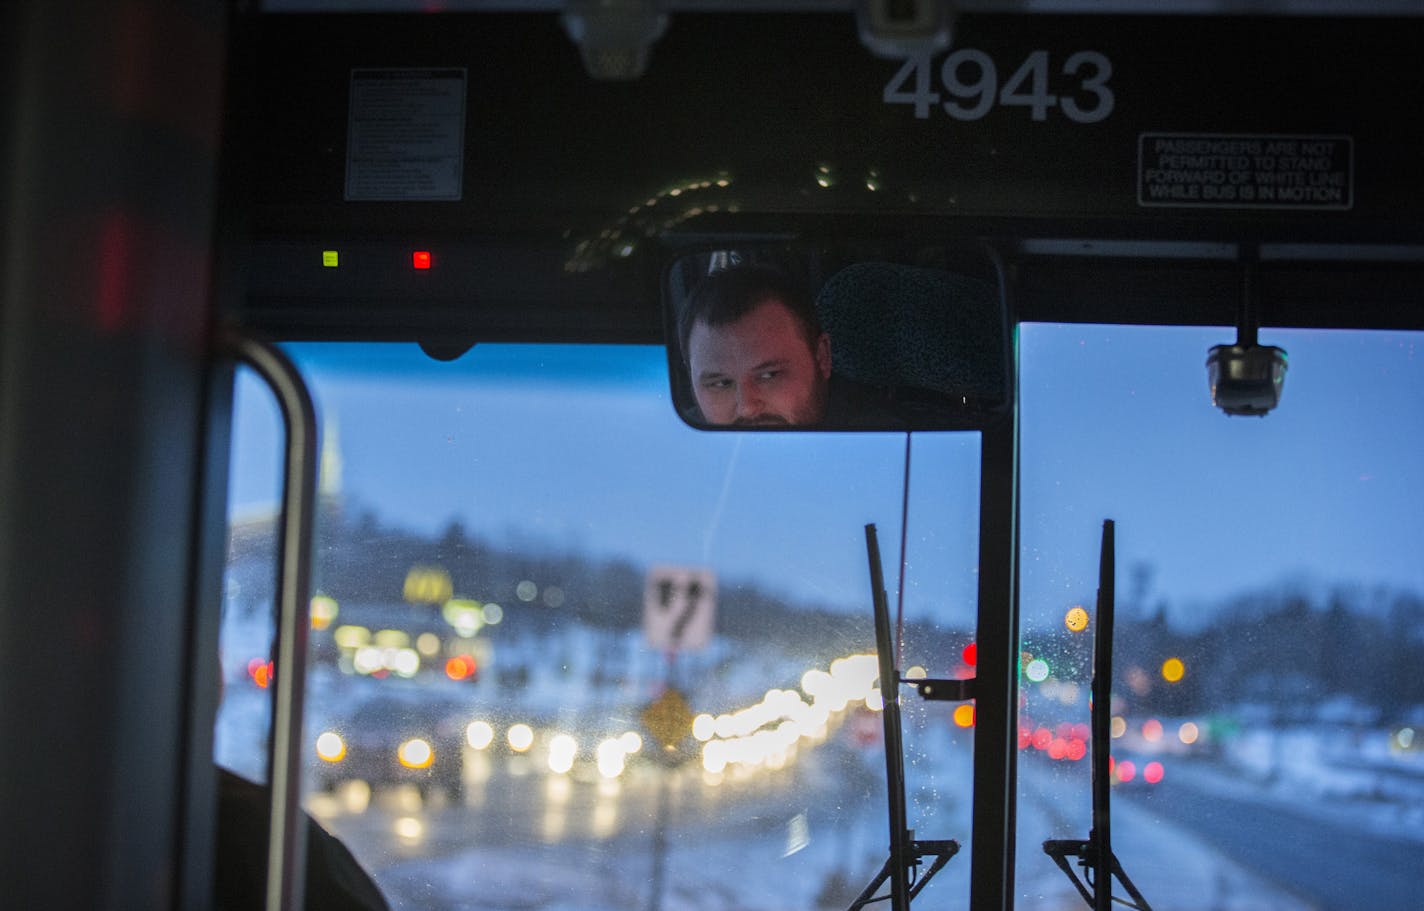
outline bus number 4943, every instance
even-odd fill
[[[1115,98],[1108,82],[1112,74],[1112,62],[1102,53],[1089,50],[1075,52],[1066,58],[1059,73],[1071,81],[1058,84],[1071,93],[1060,95],[1050,94],[1050,53],[1046,50],[1033,50],[1001,85],[997,65],[987,53],[973,48],[960,48],[949,53],[938,67],[938,83],[950,100],[946,100],[932,85],[935,68],[930,54],[908,58],[884,86],[882,100],[887,104],[912,104],[917,119],[927,119],[936,104],[955,120],[972,121],[985,117],[995,106],[1027,108],[1032,121],[1045,121],[1055,106],[1068,120],[1083,124],[1100,122],[1112,114]]]

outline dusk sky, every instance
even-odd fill
[[[1148,602],[1168,601],[1174,620],[1191,621],[1226,596],[1271,586],[1353,584],[1424,589],[1424,334],[1261,330],[1261,340],[1290,352],[1281,407],[1264,418],[1226,417],[1210,404],[1204,363],[1210,346],[1234,341],[1234,329],[1027,325],[1021,331],[1023,605],[1027,624],[1093,595],[1101,521],[1117,520],[1120,605],[1131,593],[1130,567],[1143,562],[1154,568]],[[789,595],[855,609],[868,593],[862,525],[879,525],[888,584],[895,585],[905,441],[904,434],[708,433],[686,428],[671,411],[663,349],[656,347],[479,346],[453,364],[430,361],[414,346],[305,345],[288,347],[314,385],[319,413],[339,432],[343,495],[349,507],[374,511],[386,524],[433,533],[455,520],[498,543],[547,545],[652,563],[711,565],[726,579],[748,578]],[[906,608],[969,620],[973,614],[978,465],[977,433],[913,435]],[[239,382],[232,498],[235,516],[269,507],[275,495],[275,407],[249,375]]]

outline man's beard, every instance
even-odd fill
[[[764,414],[753,417],[739,417],[733,420],[732,426],[747,427],[769,426],[782,427],[793,426],[790,420],[778,414]]]

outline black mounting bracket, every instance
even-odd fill
[[[1106,866],[1098,862],[1097,850],[1093,841],[1089,840],[1051,840],[1043,842],[1043,849],[1066,874],[1090,908],[1100,907],[1096,897],[1099,889],[1106,889],[1105,901],[1113,901],[1139,911],[1151,911],[1151,907],[1128,877],[1116,857],[1109,851]],[[1111,877],[1116,877],[1131,898],[1131,902],[1112,897]],[[1108,882],[1096,882],[1089,872],[1104,869],[1108,870]],[[1077,865],[1085,871],[1081,875],[1070,866],[1069,858],[1077,858]]]
[[[907,871],[918,867],[921,860],[933,856],[934,860],[921,877],[909,877],[913,882],[908,891],[908,898],[913,900],[931,879],[958,851],[960,847],[956,840],[909,840],[906,846],[908,850],[903,865]],[[895,872],[894,856],[886,860],[880,871],[850,905],[848,911],[858,911],[869,903],[891,897],[890,895],[878,896],[874,895]]]
[[[901,683],[913,685],[921,697],[927,701],[967,701],[975,698],[976,678],[960,679],[918,678],[902,678]]]

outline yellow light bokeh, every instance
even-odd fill
[[[420,738],[414,738],[400,745],[398,752],[398,758],[401,764],[409,768],[427,768],[433,763],[434,753],[430,743]]]
[[[328,596],[318,595],[312,598],[310,604],[310,620],[313,630],[326,630],[339,613],[338,601]]]
[[[1064,622],[1067,629],[1073,632],[1081,632],[1087,628],[1089,620],[1089,616],[1086,610],[1080,606],[1074,606],[1067,611]]]
[[[1161,670],[1161,674],[1164,680],[1170,683],[1176,683],[1183,679],[1185,672],[1185,664],[1178,658],[1172,657],[1164,661]]]
[[[366,645],[370,642],[371,636],[370,630],[366,627],[354,625],[344,625],[336,628],[333,634],[333,639],[339,647],[349,649],[356,649]]]
[[[419,819],[412,817],[401,817],[392,823],[392,828],[395,834],[404,841],[418,841],[423,837],[425,830],[424,824]]]
[[[441,604],[453,597],[453,586],[449,573],[442,566],[417,566],[411,567],[407,574],[403,588],[404,600],[411,603]]]
[[[321,734],[316,740],[316,753],[323,760],[334,763],[340,761],[345,757],[346,751],[344,741],[336,732],[328,731]]]

